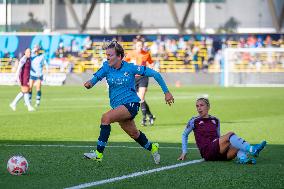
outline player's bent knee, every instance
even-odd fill
[[[103,125],[107,125],[111,124],[111,120],[109,115],[105,113],[106,114],[103,114],[101,118],[101,122]]]
[[[235,133],[231,131],[227,133],[226,136],[228,139],[233,135],[235,134]]]

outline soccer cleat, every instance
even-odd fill
[[[256,159],[254,158],[245,157],[241,158],[237,158],[237,159],[236,163],[241,164],[256,164]]]
[[[147,120],[142,120],[141,125],[142,126],[147,126],[146,121]]]
[[[98,162],[101,162],[103,157],[103,153],[101,153],[96,150],[97,151],[92,150],[88,153],[84,153],[84,157],[88,159],[94,160]]]
[[[16,111],[16,105],[13,105],[12,103],[8,105],[10,106],[10,108],[14,111]]]
[[[152,147],[151,152],[154,159],[155,164],[159,164],[160,162],[160,155],[158,151],[159,147],[159,144],[157,143],[152,143]]]
[[[265,141],[260,142],[262,143],[252,146],[250,150],[250,154],[255,157],[259,157],[258,156],[261,150],[263,150],[266,145],[267,142]]]
[[[35,108],[39,108],[40,104],[38,103],[36,103],[35,106]]]
[[[35,110],[32,106],[28,106],[28,111],[33,112],[31,111],[35,111]]]
[[[156,118],[157,117],[153,116],[149,118],[149,123],[151,126],[154,125],[154,122]]]

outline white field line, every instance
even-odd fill
[[[96,181],[88,183],[81,184],[79,185],[66,188],[64,189],[80,189],[95,186],[106,184],[106,183],[110,183],[126,179],[135,177],[144,175],[153,173],[162,171],[184,166],[192,164],[199,163],[204,161],[204,159],[198,159],[200,160],[195,160],[186,162],[173,165],[162,167],[145,171],[137,172],[127,175],[123,175],[123,176],[106,179],[104,180]]]
[[[94,148],[97,146],[81,145],[63,145],[57,144],[51,145],[53,144],[0,144],[0,146],[7,147],[55,147],[72,148]],[[124,146],[110,146],[112,145],[106,147],[111,148],[130,148],[136,149],[141,148],[143,147],[137,146],[138,147]],[[181,149],[181,147],[173,147],[161,146],[158,148],[165,149]],[[193,150],[199,149],[197,148],[187,148]]]

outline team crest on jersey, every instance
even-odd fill
[[[129,76],[129,74],[130,73],[126,72],[125,71],[124,76],[128,77],[126,76]]]
[[[140,71],[141,69],[140,65],[139,67],[138,65],[137,70]]]
[[[200,120],[199,125],[204,124],[204,123],[205,122],[201,121]]]
[[[211,122],[215,125],[216,125],[216,121],[215,120],[211,120]]]

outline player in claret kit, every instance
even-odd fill
[[[144,133],[138,130],[135,124],[134,119],[139,109],[140,99],[137,95],[135,88],[135,75],[138,74],[143,76],[154,77],[161,87],[164,93],[166,103],[170,105],[175,101],[172,95],[169,91],[164,81],[159,73],[149,68],[128,63],[122,60],[124,56],[124,49],[115,40],[105,47],[107,60],[103,64],[103,65],[93,76],[92,78],[83,85],[88,89],[92,88],[96,83],[106,77],[107,82],[109,86],[109,96],[112,109],[103,114],[101,118],[100,133],[97,143],[97,149],[92,151],[89,153],[84,153],[84,156],[89,159],[92,159],[97,161],[101,161],[103,157],[103,152],[111,132],[111,123],[118,122],[122,129],[132,138],[143,147],[152,153],[152,155],[156,164],[160,164],[160,156],[158,152],[159,147],[158,143],[153,143],[149,141]]]
[[[21,92],[17,94],[17,95],[13,101],[10,105],[11,109],[16,112],[16,108],[18,101],[22,99],[22,97],[24,97],[24,101],[27,106],[29,112],[30,111],[34,111],[34,109],[31,105],[29,99],[29,83],[31,64],[31,49],[27,48],[24,55],[20,60],[17,69],[16,74],[16,78],[21,87]]]
[[[190,119],[182,135],[182,153],[178,159],[179,160],[186,160],[187,150],[188,136],[192,130],[195,136],[195,139],[201,155],[206,161],[214,161],[231,160],[237,157],[237,163],[244,164],[255,164],[256,162],[255,156],[256,158],[262,149],[266,146],[266,141],[263,141],[259,144],[255,145],[251,145],[243,139],[239,137],[233,132],[229,132],[221,137],[220,132],[220,123],[219,119],[215,117],[208,114],[210,108],[210,104],[207,98],[202,97],[197,99],[196,104],[196,108],[199,115]]]

